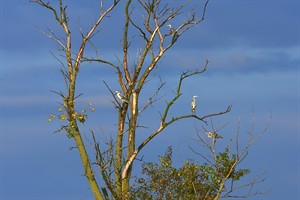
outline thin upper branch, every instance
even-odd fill
[[[94,32],[104,18],[109,12],[113,10],[115,6],[119,3],[120,0],[115,0],[111,6],[106,10],[105,11],[100,13],[100,15],[97,20],[96,22],[82,39],[82,43],[78,52],[75,60],[75,64],[74,68],[77,69],[79,68],[81,58],[82,58],[86,44],[87,41],[92,37]]]

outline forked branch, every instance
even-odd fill
[[[136,149],[132,155],[128,160],[126,163],[122,173],[122,178],[124,179],[127,175],[128,171],[134,160],[138,154],[148,142],[149,142],[156,136],[160,133],[167,127],[177,121],[187,118],[195,118],[201,121],[205,122],[204,119],[214,116],[216,116],[224,114],[230,112],[232,106],[228,106],[226,110],[222,112],[209,114],[202,117],[193,114],[183,115],[176,117],[172,117],[169,121],[165,121],[168,115],[170,109],[179,98],[181,95],[181,88],[183,80],[191,76],[197,75],[202,73],[205,72],[208,64],[208,60],[206,60],[206,63],[203,69],[199,71],[197,70],[196,70],[192,72],[185,72],[181,74],[177,88],[176,95],[169,103],[168,102],[163,115],[160,122],[159,128],[157,129],[140,144]]]

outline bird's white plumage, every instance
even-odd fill
[[[212,132],[208,131],[206,132],[205,132],[209,138],[215,139],[222,138],[223,138],[223,137],[215,132]]]
[[[173,28],[171,24],[166,25],[170,28],[169,29],[170,33],[175,33],[175,29]]]
[[[116,93],[117,97],[123,102],[121,103],[128,103],[128,100],[124,97],[126,96],[122,95],[117,89]]]
[[[197,105],[196,101],[197,95],[196,97],[194,94],[193,99],[191,103],[191,109],[194,114],[197,106]]]

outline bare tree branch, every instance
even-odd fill
[[[205,72],[208,64],[208,60],[206,60],[206,63],[203,69],[200,71],[197,70],[193,72],[186,72],[182,73],[178,84],[176,94],[174,98],[168,103],[165,109],[165,111],[161,119],[160,125],[158,129],[156,130],[137,147],[134,152],[127,161],[122,173],[122,178],[124,179],[127,175],[128,171],[134,160],[138,154],[147,143],[151,141],[154,137],[160,133],[168,126],[176,121],[186,118],[195,118],[201,121],[209,117],[221,115],[230,112],[231,108],[231,106],[227,106],[229,107],[223,112],[211,114],[201,117],[199,117],[193,114],[180,116],[178,117],[174,117],[169,121],[166,122],[166,118],[169,112],[170,108],[181,95],[181,87],[183,80],[191,76],[193,76]]]

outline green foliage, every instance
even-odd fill
[[[63,107],[59,107],[57,111],[58,111],[58,113],[57,115],[53,114],[50,114],[49,119],[48,117],[47,122],[51,122],[55,120],[56,118],[60,120],[61,121],[70,121],[67,111],[66,103],[66,99],[64,97],[63,102]],[[72,117],[76,119],[79,122],[83,124],[84,124],[88,117],[87,110],[88,109],[82,109],[81,112],[76,112],[76,111],[72,113]],[[76,125],[74,125],[74,122],[70,124],[72,125],[62,125],[61,128],[56,131],[56,132],[60,132],[61,130],[65,130],[66,134],[68,138],[74,138],[73,129]],[[88,104],[89,106],[89,111],[94,113],[95,109],[90,101]]]
[[[251,171],[246,169],[235,170],[236,164],[236,155],[230,155],[228,148],[227,148],[222,152],[217,155],[217,163],[205,163],[201,165],[192,161],[186,161],[182,167],[176,169],[172,164],[172,147],[169,146],[165,154],[159,158],[159,163],[149,162],[142,165],[142,172],[143,176],[136,179],[135,185],[131,188],[131,199],[182,199],[186,200],[193,199],[213,199],[216,195],[222,182],[231,179],[232,181],[236,181]]]

